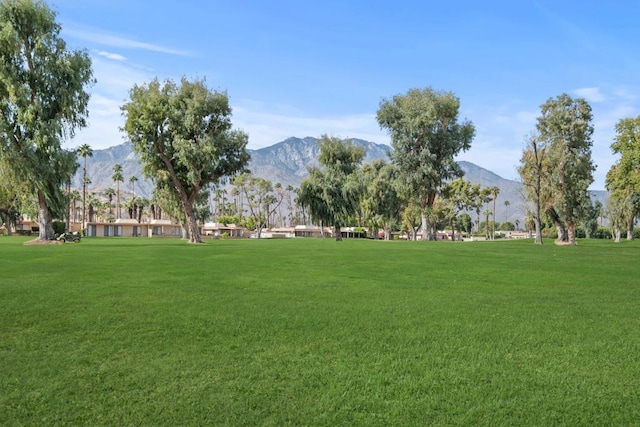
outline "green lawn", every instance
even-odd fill
[[[640,425],[640,242],[581,241],[577,247],[536,246],[530,241],[455,243],[309,240],[219,240],[196,246],[177,240],[127,239],[85,239],[80,243],[45,247],[23,246],[24,238],[0,237],[0,425],[349,425]]]

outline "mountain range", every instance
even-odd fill
[[[308,173],[308,167],[317,163],[319,151],[318,139],[312,137],[300,138],[292,137],[268,147],[249,151],[251,158],[248,168],[254,175],[288,186],[298,187]],[[90,181],[86,190],[100,196],[107,188],[116,186],[112,178],[114,164],[121,164],[125,182],[120,183],[121,196],[123,200],[130,198],[132,193],[150,198],[153,190],[153,183],[143,176],[138,158],[130,143],[126,142],[106,149],[94,150],[92,156],[87,158],[87,176]],[[522,195],[522,184],[513,180],[505,179],[494,173],[470,162],[460,161],[459,164],[465,173],[465,178],[474,184],[479,184],[483,187],[496,186],[500,189],[496,204],[496,220],[500,222],[507,220],[514,222],[517,218],[522,224],[525,210]],[[390,146],[357,139],[351,139],[353,143],[365,148],[365,162],[381,159],[389,160]],[[72,188],[82,189],[82,166],[84,159],[80,158],[80,166],[72,181]],[[592,197],[604,203],[606,196],[606,191],[592,191]],[[139,179],[133,184],[129,181],[132,176]],[[504,201],[510,201],[507,206]]]

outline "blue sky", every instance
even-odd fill
[[[473,121],[478,132],[470,150],[459,156],[510,179],[517,178],[516,170],[526,135],[534,130],[541,103],[562,93],[587,99],[593,108],[595,128],[593,158],[598,167],[592,189],[603,189],[605,174],[616,160],[609,149],[618,119],[640,115],[640,26],[636,24],[640,9],[638,1],[446,1],[314,1],[225,1],[57,0],[50,2],[63,28],[62,34],[71,49],[85,49],[91,54],[97,84],[91,88],[90,125],[67,144],[72,148],[88,142],[95,150],[123,143],[121,105],[127,100],[129,88],[157,77],[161,79],[205,78],[211,89],[227,91],[233,110],[233,124],[249,134],[249,148],[262,148],[292,137],[319,136],[325,133],[340,137],[355,137],[389,145],[389,136],[379,128],[374,116],[381,100],[417,87],[453,91],[461,100],[461,117]]]

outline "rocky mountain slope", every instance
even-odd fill
[[[254,174],[284,186],[291,185],[295,187],[299,186],[303,178],[307,176],[309,166],[317,163],[319,151],[317,138],[310,137],[302,138],[292,137],[271,146],[255,150],[250,150],[251,160],[248,168]],[[112,179],[113,167],[116,163],[121,164],[123,169],[124,182],[119,184],[123,200],[130,198],[132,193],[146,197],[151,197],[153,186],[152,182],[143,176],[137,156],[128,142],[102,150],[95,150],[92,157],[87,158],[87,175],[91,182],[88,186],[88,191],[100,194],[110,187],[115,189],[115,183]],[[522,220],[526,211],[521,193],[522,185],[517,181],[505,179],[490,171],[469,162],[458,162],[465,173],[465,178],[474,183],[483,186],[497,186],[500,190],[496,205],[496,220],[500,222]],[[354,138],[353,142],[365,148],[366,152],[365,163],[377,159],[388,159],[391,147]],[[77,189],[82,189],[82,158],[79,158],[81,165],[72,182],[72,186]],[[606,198],[606,191],[592,192],[593,197],[604,202]],[[131,176],[136,176],[135,190],[129,180]],[[508,207],[503,203],[509,201]]]

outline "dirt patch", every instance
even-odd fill
[[[577,245],[575,243],[573,244],[566,241],[564,241],[556,240],[554,243],[559,246],[573,246]]]
[[[44,246],[53,245],[57,245],[62,244],[64,243],[56,240],[43,240],[33,239],[35,240],[31,240],[24,242],[24,245],[46,245]]]

